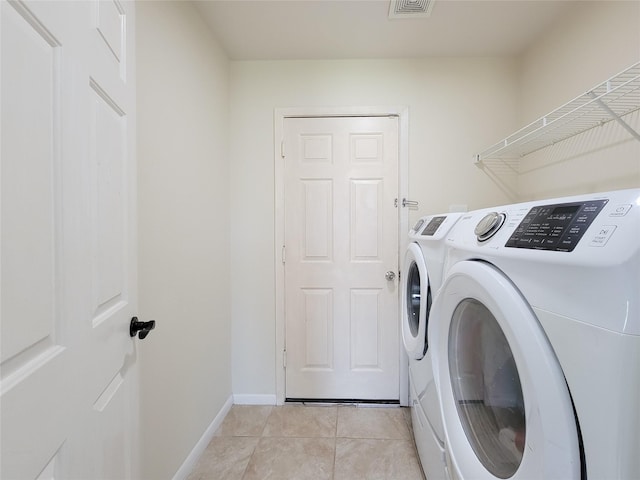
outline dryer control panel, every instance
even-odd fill
[[[504,246],[508,247],[572,252],[586,231],[609,200],[604,199],[582,202],[576,202],[538,206],[531,208]]]

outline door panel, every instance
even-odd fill
[[[135,109],[133,4],[114,1],[69,2],[4,2],[0,6],[2,43],[1,120],[2,145],[1,184],[1,310],[2,346],[0,386],[1,404],[1,478],[128,478],[137,476],[134,464],[137,426],[135,418],[137,375],[134,342],[128,335],[128,324],[136,309],[135,274]]]
[[[399,371],[397,282],[384,279],[386,271],[398,271],[398,211],[394,204],[398,189],[398,123],[396,117],[344,117],[340,118],[286,118],[284,127],[285,139],[285,319],[287,363],[286,370],[286,398],[399,400]]]
[[[369,261],[378,262],[383,261],[379,247],[383,240],[382,224],[384,184],[380,178],[372,180],[351,180],[350,224],[351,240],[351,262]]]
[[[126,154],[125,150],[126,134],[125,114],[101,89],[97,90],[98,86],[92,83],[91,100],[91,163],[96,187],[93,191],[94,223],[93,257],[95,262],[93,272],[93,283],[94,287],[93,298],[95,313],[93,324],[99,324],[104,312],[124,301],[122,296],[124,288],[124,251],[123,222],[126,212],[125,204],[126,198],[123,194]]]
[[[380,364],[380,343],[379,332],[381,327],[379,307],[380,303],[381,289],[361,289],[353,288],[351,292],[350,304],[351,308],[351,333],[350,337],[351,341],[350,350],[351,354],[350,363],[352,371],[375,369],[380,369],[384,366]]]
[[[1,251],[1,339],[2,467],[0,478],[35,478],[60,449],[65,439],[64,425],[68,419],[63,390],[66,383],[64,373],[69,364],[69,351],[61,341],[64,334],[60,327],[60,291],[57,287],[60,276],[58,256],[60,249],[60,183],[55,173],[60,161],[59,136],[61,114],[58,99],[60,79],[56,73],[60,67],[59,42],[21,5],[12,6],[3,1],[1,6],[2,82]],[[58,416],[51,416],[52,411],[58,412]]]
[[[54,102],[54,94],[59,87],[54,72],[57,67],[56,44],[52,45],[39,28],[35,28],[13,8],[4,8],[2,19],[2,103],[2,157],[20,158],[20,161],[2,163],[2,362],[21,353],[23,357],[51,347],[55,343],[56,295],[54,284],[55,278],[56,218],[55,211],[59,186],[54,179],[54,162],[59,160],[55,150],[55,129],[59,128],[59,110]],[[23,315],[34,319],[28,324],[21,321]],[[30,291],[40,292],[37,298],[31,298]]]
[[[333,198],[333,185],[331,180],[314,179],[312,180],[302,180],[304,210],[303,215],[304,222],[303,241],[303,257],[305,261],[332,261],[333,255],[333,226],[332,222]]]
[[[301,367],[308,371],[315,369],[329,369],[333,368],[333,332],[334,317],[333,313],[333,291],[329,289],[308,289],[302,288],[301,292],[304,298],[304,318],[306,319],[304,345],[306,346],[305,353],[305,360]]]

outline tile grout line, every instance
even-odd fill
[[[272,406],[269,412],[266,416],[259,436],[252,438],[257,438],[257,441],[249,457],[249,460],[246,465],[242,474],[242,479],[246,478],[248,467],[249,467],[262,438],[264,438],[264,433],[269,419],[273,413],[274,410]]]
[[[335,480],[336,472],[337,449],[337,434],[339,418],[340,411],[337,405],[335,408],[336,412],[335,419],[334,438],[333,447],[334,445],[333,454],[333,466],[331,474],[331,480]]]

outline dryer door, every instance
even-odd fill
[[[431,312],[430,335],[436,382],[441,398],[449,467],[455,477],[462,479],[542,479],[546,478],[581,479],[581,463],[579,437],[570,395],[559,363],[540,324],[523,296],[504,274],[489,264],[476,261],[464,261],[455,265],[450,271]]]
[[[402,290],[402,328],[403,342],[407,353],[412,359],[422,359],[427,349],[427,325],[429,313],[431,306],[431,291],[424,257],[420,248],[416,243],[410,243],[406,252],[403,267]]]

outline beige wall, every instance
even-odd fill
[[[472,163],[472,155],[514,126],[516,120],[517,82],[515,63],[507,59],[464,58],[457,59],[399,60],[231,62],[231,215],[232,271],[231,278],[233,333],[233,391],[236,396],[268,395],[275,397],[275,370],[276,366],[274,284],[274,109],[280,107],[312,107],[407,106],[409,111],[409,198],[420,202],[420,210],[411,213],[410,223],[421,214],[449,211],[450,205],[465,205],[474,208],[505,202],[507,197]]]
[[[520,88],[522,95],[520,121],[528,123],[576,97],[596,85],[640,60],[640,1],[583,1],[580,9],[572,9],[570,15],[560,20],[551,30],[547,32],[520,57]]]
[[[150,480],[172,478],[231,395],[231,333],[230,329],[229,244],[228,75],[229,65],[225,55],[190,4],[185,2],[137,2],[139,214],[139,258],[140,316],[145,320],[155,318],[158,327],[140,344],[142,476]]]
[[[521,110],[521,125],[529,123],[587,91],[640,60],[640,1],[606,1],[602,2],[584,2],[580,10],[575,10],[548,32],[522,56],[520,70]],[[521,199],[530,199],[620,189],[640,186],[640,143],[615,123],[611,123],[525,158],[521,163],[521,174],[518,184]],[[625,119],[640,132],[638,113]]]

